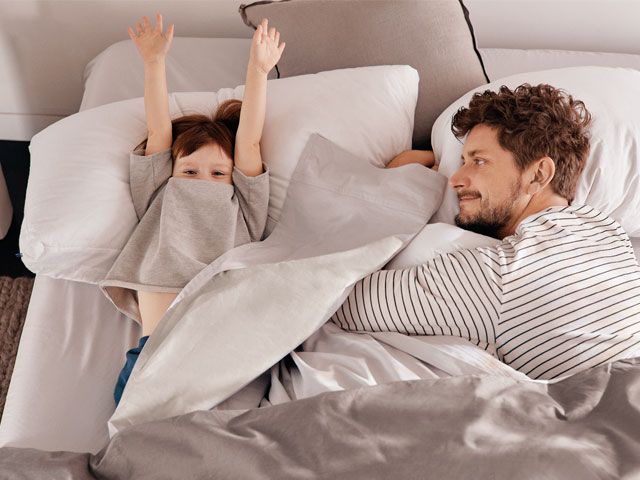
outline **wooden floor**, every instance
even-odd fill
[[[26,276],[31,278],[36,275],[25,267],[20,258],[15,255],[19,253],[19,235],[23,217],[25,196],[30,162],[28,148],[29,142],[5,141],[0,141],[0,161],[13,206],[13,221],[7,234],[0,242],[0,276],[9,276],[14,278]]]

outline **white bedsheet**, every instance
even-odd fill
[[[7,445],[42,449],[97,452],[108,440],[107,422],[114,409],[112,394],[116,377],[124,362],[124,352],[136,345],[141,332],[138,326],[114,310],[96,286],[37,275],[0,427],[0,446]],[[323,391],[415,378],[447,375],[432,364],[428,366],[419,360],[414,338],[401,336],[393,340],[387,338],[374,341],[370,335],[334,331],[335,326],[327,324],[304,343],[311,351],[294,351],[288,364],[280,362],[264,375],[262,387],[270,377],[276,378],[269,393],[269,401],[275,403],[308,396]],[[192,39],[176,37],[168,63],[168,86],[171,91],[214,91],[222,87],[243,84],[250,43],[249,39]],[[112,46],[91,62],[85,72],[85,90],[81,110],[113,101],[142,96],[143,80],[141,65],[128,40]],[[634,67],[640,56],[544,50],[529,51],[500,49],[480,49],[490,78],[498,78],[502,75],[557,66],[600,65]],[[469,351],[448,364],[458,363],[463,373],[473,359]],[[232,408],[247,402],[240,394],[227,400],[218,408]],[[220,54],[222,63],[207,63],[212,51]],[[259,382],[255,382],[254,398],[262,395]],[[640,239],[633,239],[636,253],[640,254]],[[253,395],[248,387],[241,393]]]
[[[142,334],[138,326],[117,311],[95,285],[58,279],[37,274],[34,284],[0,427],[0,445],[27,447],[49,450],[89,451],[97,452],[108,440],[107,421],[114,411],[113,391],[118,373],[124,362],[124,352],[135,345]]]

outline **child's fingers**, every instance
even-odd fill
[[[269,37],[274,40],[275,36],[276,29],[273,27],[272,27],[269,30]]]
[[[128,26],[128,33],[131,39],[134,40],[136,39],[136,35],[130,26],[129,28]]]
[[[167,30],[167,40],[170,42],[172,40],[174,33],[174,24],[170,24],[170,25]]]
[[[143,26],[145,30],[150,29],[150,22],[148,17],[147,16],[143,16]]]
[[[136,25],[136,32],[139,36],[143,31],[142,25],[138,22]]]
[[[275,45],[277,46],[279,42],[280,33],[276,31],[275,38]]]
[[[279,54],[281,55],[285,47],[286,43],[284,41],[278,48]]]
[[[163,22],[162,15],[159,13],[157,13],[156,16],[156,28],[161,34],[163,31]]]

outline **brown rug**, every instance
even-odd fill
[[[12,278],[5,276],[0,276],[0,402],[0,417],[3,411],[20,339],[35,278],[25,277]]]

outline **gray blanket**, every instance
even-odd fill
[[[267,478],[396,479],[430,478],[465,479],[631,479],[640,477],[640,357],[595,367],[551,385],[502,377],[471,375],[441,379],[398,382],[346,391],[325,393],[310,398],[258,409],[201,411],[129,427],[116,434],[104,448],[95,455],[66,452],[52,452],[6,447],[0,449],[0,477],[4,479],[175,479],[196,478],[235,479]]]

